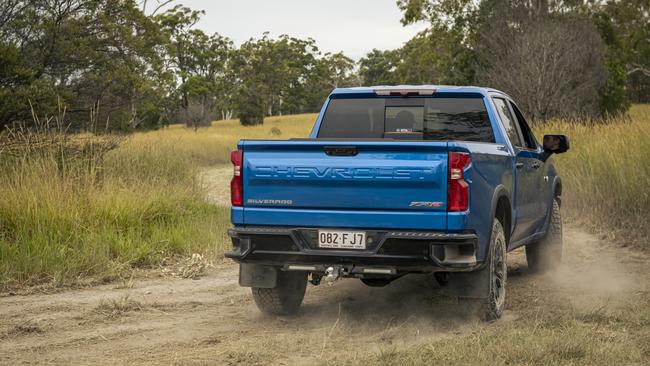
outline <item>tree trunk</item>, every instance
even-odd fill
[[[537,12],[539,16],[544,16],[548,15],[549,11],[549,7],[548,0],[537,0]]]

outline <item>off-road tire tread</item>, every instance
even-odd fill
[[[254,300],[258,308],[265,314],[286,316],[295,314],[298,310],[303,301],[306,289],[307,279],[307,274],[304,272],[288,272],[278,271],[277,284],[275,288],[259,288],[253,287],[252,292]]]
[[[493,254],[494,246],[497,241],[497,237],[501,236],[503,244],[503,260],[506,260],[507,245],[503,228],[501,222],[495,219],[493,223],[490,239],[489,256],[487,265],[482,271],[482,275],[489,276],[489,289],[488,296],[483,298],[468,298],[462,297],[459,299],[466,308],[468,313],[478,316],[484,321],[490,322],[498,319],[502,316],[505,304],[499,309],[494,296],[494,289],[492,286],[492,263],[494,256]]]
[[[503,308],[501,309],[497,308],[497,304],[493,301],[493,293],[494,289],[491,285],[488,297],[480,300],[479,316],[485,321],[493,321],[498,319],[502,316]],[[505,234],[501,222],[495,220],[493,227],[493,231],[490,243],[490,254],[492,257],[492,247],[496,242],[496,238],[501,235],[504,246],[503,251],[504,261],[506,254],[506,245]],[[490,267],[489,275],[492,276],[491,265]],[[490,263],[493,259],[491,256]],[[493,284],[490,279],[490,284]]]
[[[529,269],[533,272],[542,273],[556,269],[560,265],[562,258],[562,248],[563,244],[562,233],[562,222],[559,201],[554,198],[548,233],[546,237],[539,242],[530,244],[526,246],[526,256]],[[553,248],[553,246],[559,246],[559,248]]]

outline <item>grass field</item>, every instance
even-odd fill
[[[545,133],[562,133],[570,136],[572,146],[569,152],[555,158],[564,182],[563,202],[571,219],[598,230],[623,244],[632,244],[646,248],[648,244],[647,240],[650,234],[650,165],[647,160],[650,155],[650,105],[637,105],[632,107],[626,119],[616,120],[608,124],[598,125],[588,125],[559,121],[555,121],[538,129],[538,137]]]
[[[216,259],[227,246],[228,209],[205,202],[205,187],[199,178],[201,169],[229,163],[229,152],[240,138],[282,139],[307,136],[316,115],[307,114],[268,118],[262,126],[243,127],[236,121],[217,121],[212,127],[196,131],[180,126],[130,136],[111,151],[95,155],[86,147],[75,155],[58,145],[50,149],[35,148],[22,154],[10,155],[5,152],[0,161],[0,284],[4,288],[39,283],[69,283],[89,275],[108,279],[136,267],[156,266],[177,255],[202,253]],[[605,125],[592,126],[557,120],[536,130],[542,132],[565,133],[571,137],[572,151],[555,158],[565,182],[564,200],[570,218],[611,233],[613,239],[636,238],[642,241],[647,238],[650,206],[650,165],[645,160],[650,154],[650,105],[633,106],[628,117]]]

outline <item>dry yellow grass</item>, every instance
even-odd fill
[[[229,164],[229,154],[240,139],[285,139],[297,137],[307,137],[318,114],[302,114],[277,117],[267,117],[263,125],[251,126],[242,126],[238,120],[215,121],[210,128],[202,128],[197,131],[187,128],[183,125],[175,125],[161,130],[135,134],[129,142],[138,148],[148,146],[167,154],[182,155],[199,165]]]
[[[650,161],[650,105],[634,105],[626,118],[612,121],[606,124],[587,125],[568,121],[553,121],[537,129],[540,136],[544,133],[562,133],[571,137],[571,149],[568,153],[554,157],[563,179],[563,203],[572,219],[613,234],[612,238],[622,234],[621,242],[636,237],[636,243],[647,247],[646,241],[650,231]]]

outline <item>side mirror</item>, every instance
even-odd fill
[[[546,161],[550,155],[563,153],[569,150],[570,146],[569,142],[569,138],[565,135],[544,135],[543,140],[543,161]]]

